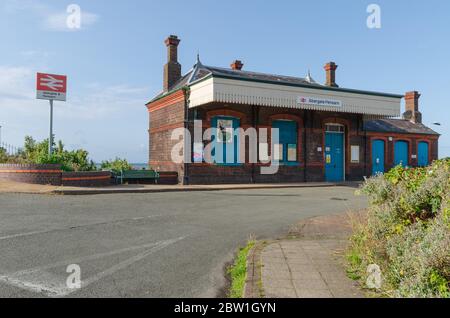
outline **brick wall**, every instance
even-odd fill
[[[107,186],[112,184],[111,173],[109,172],[63,172],[60,165],[51,164],[43,165],[29,164],[25,165],[13,164],[0,164],[0,179],[24,183],[60,186],[88,187],[99,186]]]
[[[172,141],[171,136],[174,129],[184,127],[184,121],[185,103],[184,92],[180,90],[169,95],[157,101],[147,105],[149,112],[149,163],[151,167],[157,171],[168,172],[177,172],[181,183],[184,173],[184,164],[178,164],[174,163],[171,157],[171,152],[173,148],[179,141]]]
[[[345,128],[345,181],[357,181],[371,175],[371,138],[375,137],[387,139],[392,136],[396,140],[407,140],[410,144],[410,166],[417,166],[417,159],[411,159],[411,154],[417,154],[417,143],[421,141],[429,141],[430,149],[430,162],[438,158],[438,136],[403,134],[393,134],[387,133],[373,134],[363,131],[363,116],[356,114],[339,113],[294,109],[287,109],[272,107],[254,107],[247,105],[212,103],[189,111],[189,119],[203,120],[203,134],[207,128],[211,128],[211,119],[216,116],[228,116],[239,118],[241,127],[245,129],[250,127],[269,128],[269,144],[270,142],[270,130],[273,120],[284,119],[297,121],[298,130],[298,150],[299,166],[280,166],[278,173],[271,175],[261,175],[261,164],[246,164],[237,166],[215,165],[204,163],[193,163],[188,165],[186,174],[190,184],[255,183],[317,182],[325,180],[325,125],[329,123],[342,124]],[[178,126],[182,126],[184,111],[184,100],[178,100],[160,108],[156,105],[154,110],[150,110],[150,165],[158,171],[176,171],[182,181],[184,176],[184,165],[172,163],[170,152],[176,142],[170,141],[171,131]],[[386,150],[386,170],[392,168],[394,159],[393,143],[385,142],[388,146]],[[359,162],[351,162],[351,146],[360,146]],[[194,131],[192,121],[188,126],[192,136]],[[246,140],[246,160],[248,163],[248,140]],[[205,146],[210,142],[204,141]]]
[[[388,171],[394,167],[394,157],[395,159],[394,147],[396,141],[404,141],[408,142],[408,156],[409,160],[408,165],[414,167],[418,166],[418,146],[419,142],[427,142],[429,145],[429,156],[428,160],[430,164],[434,161],[438,159],[438,136],[434,135],[409,134],[387,133],[383,133],[367,132],[367,140],[366,149],[368,156],[368,161],[366,167],[366,174],[370,176],[372,169],[372,159],[371,155],[372,143],[373,140],[383,140],[385,143],[385,171]],[[414,159],[413,156],[417,156]]]
[[[60,165],[43,165],[27,164],[23,165],[13,164],[0,164],[0,179],[32,184],[53,185],[57,186],[61,185],[61,172]]]
[[[346,180],[361,180],[365,174],[365,152],[364,133],[361,129],[362,115],[277,108],[273,107],[253,107],[246,105],[226,105],[215,103],[196,109],[196,118],[203,120],[203,131],[210,127],[211,118],[220,115],[236,117],[240,119],[241,126],[245,129],[253,126],[256,122],[258,128],[271,128],[273,120],[284,119],[297,121],[298,131],[298,150],[299,166],[280,166],[278,173],[271,175],[261,175],[261,164],[248,164],[237,166],[222,166],[205,164],[189,164],[189,183],[193,184],[230,183],[283,183],[313,181],[324,181],[325,177],[324,147],[325,139],[325,123],[335,123],[344,124],[346,131],[346,156]],[[360,163],[351,163],[350,156],[350,145],[360,145]],[[246,152],[248,155],[248,140],[246,140]],[[190,119],[195,115],[191,110]],[[191,135],[194,127],[190,126]],[[323,151],[318,151],[319,146]],[[205,145],[210,141],[204,141]]]
[[[62,186],[83,187],[96,187],[109,186],[113,184],[112,174],[109,172],[98,171],[100,172],[62,172]]]

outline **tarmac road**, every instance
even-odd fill
[[[56,196],[46,195],[0,194],[0,297],[214,297],[220,294],[225,283],[224,274],[224,265],[231,260],[238,246],[243,246],[251,235],[260,238],[275,238],[285,234],[291,225],[302,219],[322,215],[333,214],[365,208],[367,204],[365,197],[354,197],[355,188],[345,187],[323,188],[271,189],[139,194],[126,194],[83,196]],[[73,268],[81,270],[81,288],[68,288],[67,279],[76,277],[77,272],[72,272]],[[70,268],[71,272],[67,273],[68,265],[76,265]]]

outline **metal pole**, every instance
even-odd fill
[[[0,147],[1,149],[2,145],[1,132],[2,126],[0,126]]]
[[[49,144],[49,156],[51,156],[53,151],[52,147],[53,143],[53,100],[50,100],[50,127]]]

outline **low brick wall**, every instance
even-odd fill
[[[85,187],[96,187],[109,186],[113,184],[113,181],[111,172],[62,172],[62,186]]]
[[[0,180],[6,180],[25,183],[33,184],[52,185],[57,186],[61,185],[61,177],[62,173],[60,165],[50,164],[43,165],[29,164],[22,165],[16,164],[0,164]]]
[[[159,178],[157,183],[163,185],[175,185],[179,183],[179,176],[177,172],[159,172],[160,177]]]
[[[113,184],[111,172],[63,172],[60,165],[54,164],[47,164],[43,165],[33,164],[27,164],[23,165],[15,164],[0,164],[0,180],[6,180],[23,183],[47,185],[59,186],[88,187],[93,187],[108,186]]]

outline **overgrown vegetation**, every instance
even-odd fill
[[[410,169],[399,167],[392,169],[389,173],[368,179],[359,191],[369,196],[370,204],[366,219],[354,221],[354,232],[347,255],[349,276],[364,283],[368,276],[367,271],[368,265],[375,264],[381,267],[383,280],[378,295],[390,297],[450,297],[450,190],[450,159],[436,161],[431,167]]]
[[[97,169],[93,161],[88,159],[89,153],[85,150],[81,149],[69,151],[65,149],[64,145],[61,140],[57,144],[53,143],[53,148],[54,150],[51,156],[49,156],[48,145],[49,142],[47,138],[41,142],[38,142],[28,135],[25,139],[23,148],[16,155],[7,155],[5,150],[0,150],[0,163],[25,164],[60,164],[63,171],[93,171]]]
[[[69,151],[65,149],[63,142],[53,143],[53,152],[51,156],[49,156],[48,145],[48,139],[38,142],[30,136],[25,137],[24,146],[14,155],[9,155],[4,148],[0,148],[0,163],[21,164],[60,164],[63,171],[93,171],[97,170],[95,163],[89,159],[89,153],[85,150],[81,149]],[[115,172],[119,172],[122,170],[132,170],[133,168],[126,159],[116,158],[117,159],[103,161],[101,164],[101,170],[109,170]]]
[[[244,290],[247,273],[247,258],[249,251],[256,245],[254,240],[248,242],[248,243],[245,247],[240,249],[238,253],[234,263],[230,268],[228,272],[231,278],[231,284],[229,297],[233,298],[242,298]]]
[[[125,171],[128,170],[132,170],[132,166],[130,165],[126,159],[117,158],[113,160],[110,160],[102,161],[101,165],[101,169],[104,170],[109,170],[117,173],[123,170]]]

